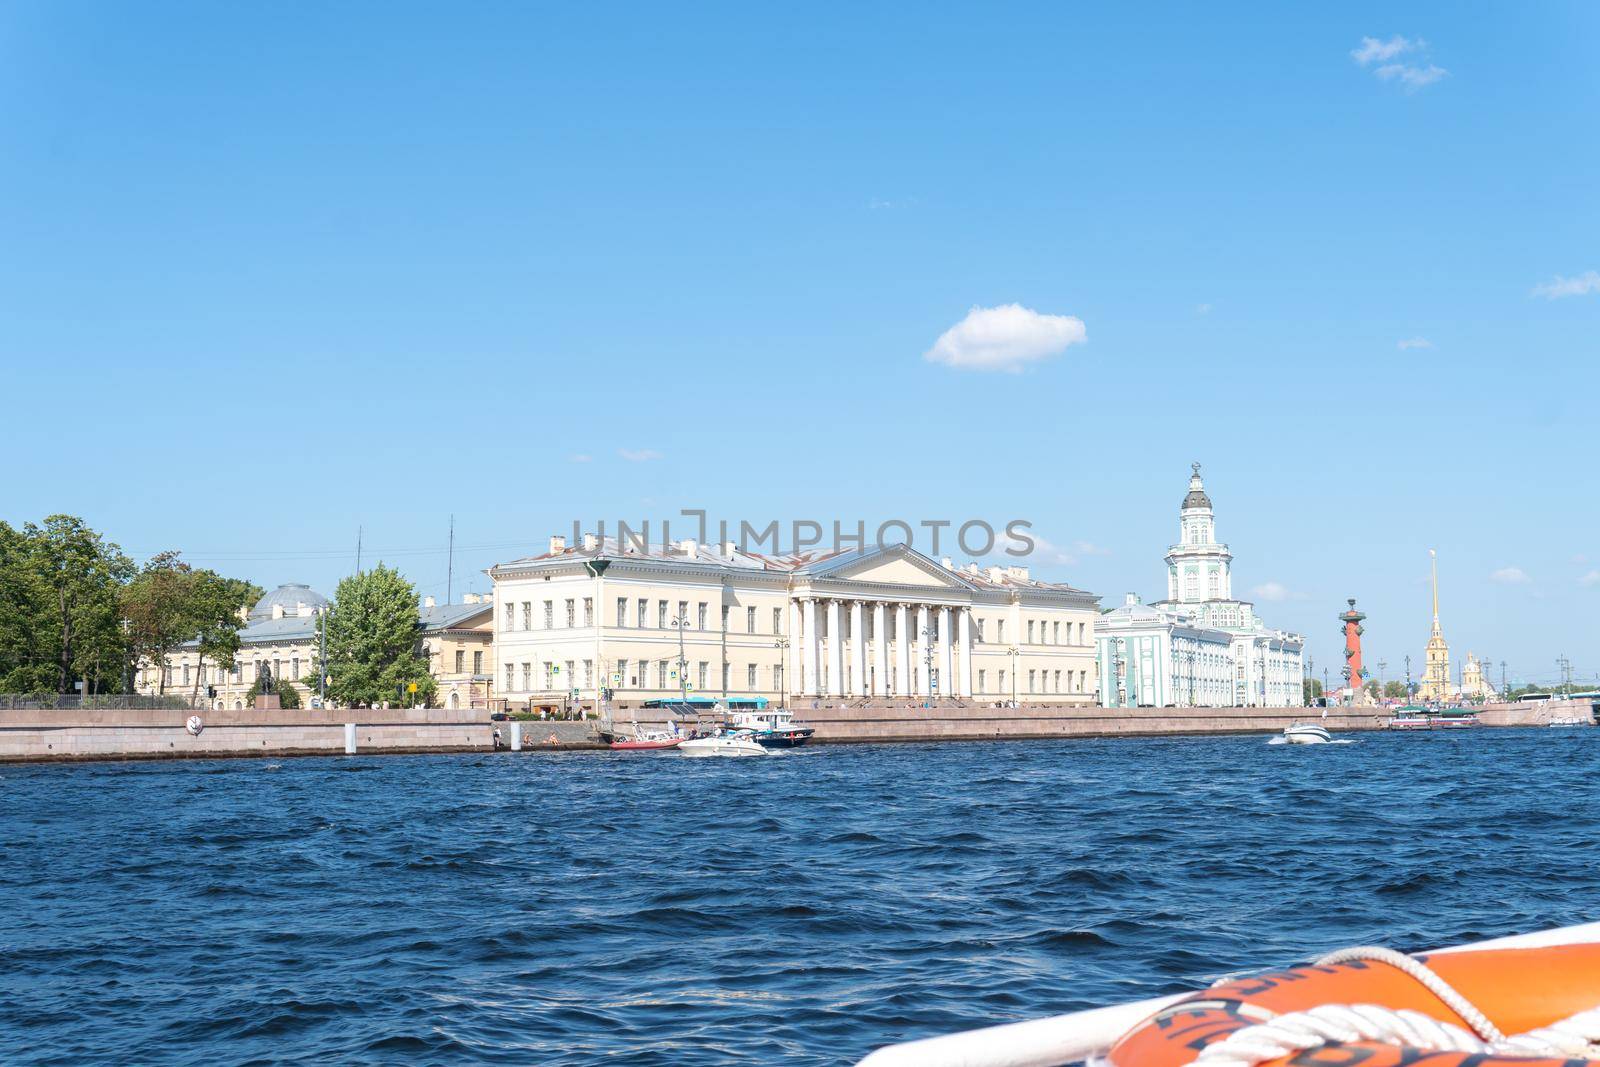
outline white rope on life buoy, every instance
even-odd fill
[[[185,725],[188,733],[193,736],[198,736],[202,731],[204,727],[203,721],[201,717],[197,715],[192,715],[187,720]]]

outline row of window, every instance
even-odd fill
[[[617,660],[615,671],[601,682],[613,688],[633,688],[663,690],[682,688],[676,660],[624,660]],[[543,690],[554,691],[576,687],[594,688],[593,660],[582,660],[581,682],[574,680],[577,661],[560,662],[547,660],[542,663]],[[536,665],[530,662],[506,663],[504,670],[506,691],[532,691]],[[710,661],[699,661],[692,664],[690,689],[704,693],[710,687]],[[753,692],[758,688],[759,664],[749,663],[746,672],[746,687]],[[774,691],[781,686],[782,666],[771,666],[771,681]],[[730,665],[723,665],[722,689],[728,688]],[[655,685],[649,685],[653,667]]]
[[[465,650],[457,648],[454,655],[454,671],[457,675],[465,672]],[[472,656],[472,674],[483,674],[483,658],[484,654],[482,650],[474,650]]]
[[[194,683],[196,673],[201,684],[221,685],[228,681],[241,684],[247,677],[252,683],[259,673],[261,662],[270,663],[274,678],[284,678],[285,660],[277,657],[267,661],[259,658],[252,661],[246,676],[244,661],[236,660],[230,668],[215,664],[196,665],[192,675],[190,663],[186,662],[177,665],[175,678],[175,666],[169,661],[158,671],[163,687],[175,684],[188,685]],[[147,667],[140,670],[138,676],[139,684],[153,687],[157,678],[157,668]],[[301,660],[296,654],[288,659],[290,680],[301,680]]]

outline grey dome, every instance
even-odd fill
[[[1201,508],[1212,509],[1212,503],[1204,490],[1203,483],[1200,472],[1202,466],[1197,462],[1192,465],[1192,474],[1189,485],[1189,490],[1183,501],[1182,510]]]
[[[285,583],[262,597],[249,612],[249,620],[272,620],[275,606],[281,608],[284,616],[295,617],[300,604],[308,605],[316,614],[326,610],[330,604],[327,599],[303,583]]]

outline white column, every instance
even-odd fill
[[[852,656],[851,694],[858,697],[867,693],[866,674],[865,642],[863,620],[863,605],[860,600],[850,602],[850,637]]]
[[[887,635],[885,624],[886,617],[885,606],[881,601],[873,604],[873,632],[875,667],[874,682],[871,688],[871,696],[882,696],[887,692],[888,672]]]
[[[803,692],[809,695],[818,694],[818,621],[816,599],[807,597],[804,601],[804,621]]]
[[[973,686],[970,631],[971,613],[970,608],[958,608],[959,628],[958,633],[960,653],[960,696],[968,698],[973,697]]]
[[[898,667],[896,685],[896,696],[906,696],[912,692],[912,678],[910,652],[909,614],[907,604],[900,603],[895,606],[896,616],[896,643]]]
[[[948,607],[940,607],[939,612],[939,636],[941,687],[941,696],[954,696],[958,691],[954,676],[953,649],[953,625],[952,610]]]
[[[913,693],[919,696],[928,695],[930,691],[927,671],[929,664],[926,647],[929,618],[929,609],[925,603],[917,606],[917,618],[916,637],[918,644],[914,654],[916,661],[914,668],[917,681]]]
[[[828,666],[827,674],[828,682],[828,691],[831,696],[842,695],[842,642],[840,638],[840,602],[836,599],[830,599],[827,606]]]
[[[801,664],[801,613],[799,603],[791,598],[786,609],[788,631],[786,635],[789,645],[783,653],[783,686],[792,693],[799,691],[802,680]]]

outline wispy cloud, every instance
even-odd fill
[[[1082,320],[1072,316],[1044,314],[1014,303],[990,308],[973,307],[963,320],[944,332],[924,355],[925,360],[960,369],[1020,372],[1025,366],[1057,356],[1068,347],[1086,342],[1086,329]]]
[[[1363,37],[1359,46],[1351,51],[1351,56],[1357,65],[1369,69],[1379,80],[1399,83],[1409,92],[1434,84],[1448,75],[1447,70],[1431,62],[1426,41],[1395,35],[1387,40],[1371,37]]]
[[[1080,563],[1080,556],[1030,531],[1030,536],[1034,542],[1034,548],[1029,558],[1039,563],[1067,566],[1075,566]],[[1089,544],[1086,542],[1078,542],[1078,544]]]
[[[1088,541],[1079,540],[1074,542],[1074,548],[1079,555],[1090,556],[1108,556],[1112,554],[1112,550]]]
[[[1587,587],[1594,586],[1600,583],[1600,570],[1590,570],[1579,578],[1579,585]]]
[[[1402,36],[1397,35],[1386,41],[1371,37],[1363,37],[1360,46],[1351,52],[1351,56],[1359,65],[1366,66],[1372,63],[1389,60],[1418,48],[1423,42],[1413,42]]]
[[[661,452],[651,449],[632,449],[622,448],[617,451],[618,456],[627,462],[647,462],[659,460],[664,458]]]
[[[1432,341],[1419,337],[1404,339],[1397,343],[1397,349],[1402,350],[1425,349],[1432,349],[1435,347]]]
[[[579,453],[568,456],[568,461],[574,463],[587,463],[592,462],[592,455]]]
[[[1251,592],[1257,599],[1272,602],[1279,602],[1291,599],[1294,595],[1289,588],[1280,582],[1269,581],[1253,587]]]
[[[1195,306],[1195,313],[1201,315],[1208,315],[1212,310],[1214,306],[1210,303],[1200,303]]]
[[[1570,278],[1558,275],[1551,281],[1535,286],[1531,295],[1552,299],[1600,293],[1600,271],[1590,270],[1582,274]]]
[[[1491,581],[1501,584],[1512,585],[1528,584],[1531,580],[1528,574],[1518,566],[1508,566],[1495,570],[1490,576]]]

